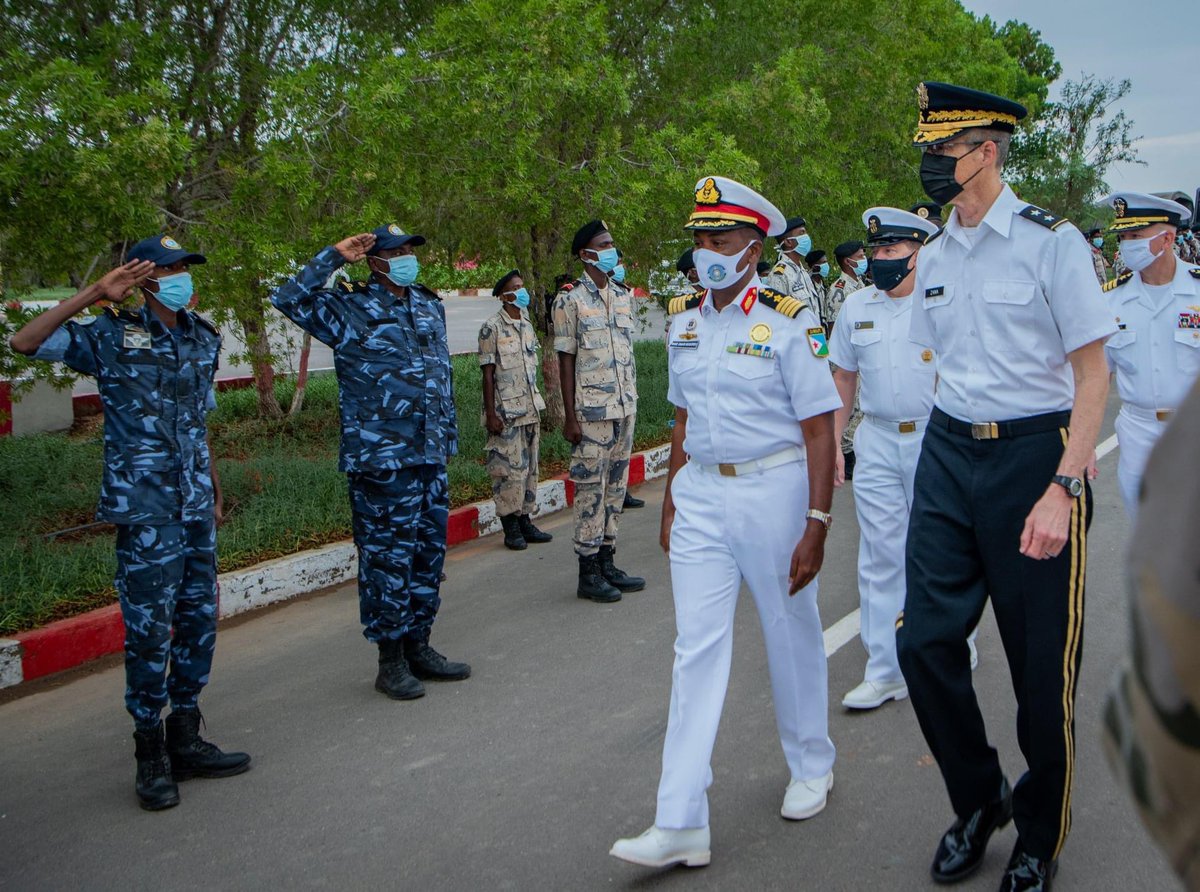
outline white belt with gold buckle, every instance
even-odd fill
[[[801,447],[791,446],[760,459],[738,463],[722,463],[714,465],[706,465],[697,463],[697,467],[706,472],[723,476],[734,477],[767,470],[805,459],[806,453]]]

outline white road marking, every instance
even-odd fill
[[[827,658],[831,656],[847,643],[857,637],[860,631],[860,609],[856,609],[849,614],[837,621],[824,632],[824,645]]]
[[[847,643],[857,637],[860,631],[860,609],[856,609],[836,622],[824,631],[824,645],[827,658],[831,657]],[[1117,438],[1115,434],[1097,446],[1096,451],[1097,462],[1117,448]]]

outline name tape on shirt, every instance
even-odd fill
[[[856,321],[854,324],[854,330],[868,330],[874,328],[874,320],[868,320],[866,321]]]

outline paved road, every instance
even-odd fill
[[[666,561],[656,544],[661,482],[640,488],[650,505],[623,520],[621,565],[650,578],[647,590],[608,607],[576,600],[568,516],[547,519],[556,541],[519,554],[505,551],[494,537],[452,550],[434,643],[452,657],[470,659],[476,675],[464,684],[433,686],[424,700],[398,705],[373,692],[374,653],[360,636],[353,589],[348,586],[222,627],[214,679],[204,699],[211,739],[253,751],[255,769],[238,779],[186,782],[181,807],[152,816],[134,804],[131,729],[121,706],[122,674],[115,662],[0,705],[0,887],[16,889],[106,888],[390,888],[431,890],[722,889],[920,890],[933,887],[926,872],[935,842],[951,818],[940,781],[907,701],[866,715],[832,709],[831,733],[839,749],[835,788],[824,814],[796,825],[777,816],[788,774],[776,738],[760,630],[750,597],[739,603],[732,680],[714,761],[712,866],[700,871],[649,871],[607,857],[610,842],[651,824],[669,691],[673,621]],[[1114,485],[1115,453],[1102,460],[1092,538],[1084,663],[1078,701],[1078,771],[1074,829],[1056,885],[1058,890],[1178,889],[1107,769],[1099,743],[1101,699],[1126,637],[1122,555],[1128,530]],[[1006,768],[1014,780],[1022,765],[1013,730],[1015,706],[991,613],[982,626],[976,684]],[[826,629],[855,610],[853,496],[838,493],[820,600]],[[860,679],[865,656],[853,637],[829,659],[833,702]],[[982,872],[961,889],[994,889],[1015,836],[1011,826],[996,837]]]
[[[449,345],[452,353],[474,353],[477,349],[479,328],[483,322],[497,310],[497,300],[491,297],[449,297],[445,299]],[[239,328],[227,325],[223,330],[224,337],[221,366],[217,377],[222,379],[249,376],[251,372],[250,366],[231,358],[246,352]],[[272,317],[279,319],[290,333],[291,343],[284,337],[275,337],[276,354],[286,358],[276,366],[281,371],[293,371],[303,333],[272,310]],[[635,337],[639,340],[651,340],[662,337],[665,316],[659,306],[652,300],[640,300],[637,305],[646,307]],[[310,356],[310,369],[314,371],[333,368],[332,350],[314,339]],[[74,384],[73,395],[97,393],[94,380],[82,377]]]

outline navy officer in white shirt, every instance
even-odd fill
[[[1129,270],[1102,287],[1119,330],[1106,342],[1105,349],[1123,403],[1115,424],[1119,445],[1118,484],[1130,520],[1136,519],[1142,474],[1152,449],[1200,372],[1200,269],[1177,258],[1171,246],[1183,220],[1189,217],[1188,209],[1176,202],[1144,193],[1118,192],[1105,200],[1114,207],[1115,218],[1110,230],[1119,236],[1121,254]]]
[[[897,657],[895,624],[905,599],[905,543],[921,442],[934,401],[935,355],[931,348],[913,343],[909,335],[917,254],[925,240],[937,232],[939,226],[918,215],[890,207],[874,207],[864,213],[873,284],[848,295],[831,336],[830,357],[836,386],[844,403],[835,416],[835,436],[839,441],[848,423],[858,383],[863,421],[854,436],[853,447],[857,460],[853,481],[855,508],[859,525],[858,580],[861,609],[861,637],[868,654],[863,681],[843,697],[842,706],[851,709],[873,709],[887,702],[909,696]],[[837,454],[837,484],[843,477],[843,456]]]
[[[671,308],[668,397],[676,410],[660,538],[670,557],[677,630],[671,697],[654,826],[638,837],[618,840],[610,854],[646,866],[709,864],[710,842],[707,790],[713,779],[710,762],[730,672],[735,604],[743,580],[752,592],[763,630],[778,730],[789,773],[781,814],[791,820],[810,818],[824,809],[833,780],[834,747],[828,735],[827,670],[816,585],[830,518],[834,465],[833,412],[841,405],[828,368],[826,335],[813,309],[800,300],[762,286],[755,271],[766,237],[783,233],[786,221],[776,207],[746,185],[711,175],[698,181],[688,229],[694,231],[694,260],[704,292],[675,299]]]
[[[1083,631],[1086,534],[1093,506],[1086,478],[1106,403],[1108,377],[1103,344],[1116,328],[1094,275],[1087,245],[1077,229],[1054,214],[1022,202],[1001,178],[1014,125],[1027,113],[1020,104],[990,94],[946,84],[924,83],[918,87],[919,121],[914,144],[922,150],[921,183],[932,200],[954,206],[940,235],[926,244],[919,257],[911,327],[911,339],[935,351],[939,381],[918,465],[907,545],[907,598],[897,631],[900,662],[922,730],[941,771],[957,819],[940,840],[931,869],[935,881],[956,882],[978,869],[991,834],[1014,818],[1019,835],[1000,887],[1003,892],[1049,889],[1070,824],[1075,753],[1074,712]],[[990,597],[1018,699],[1018,741],[1029,768],[1011,790],[988,736],[972,684],[966,639]]]

